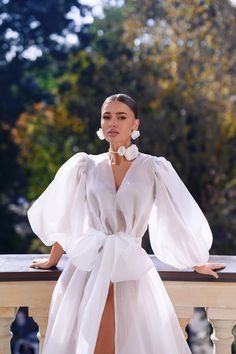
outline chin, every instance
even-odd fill
[[[107,137],[107,139],[110,143],[111,142],[121,143],[120,137],[116,136],[117,137]]]

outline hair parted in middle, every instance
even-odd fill
[[[123,103],[127,105],[131,110],[133,112],[136,119],[138,118],[138,109],[136,101],[131,97],[126,94],[122,93],[117,93],[119,94],[114,94],[106,98],[102,106],[106,103],[114,101],[118,101]]]

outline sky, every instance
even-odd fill
[[[96,15],[101,13],[102,1],[103,0],[80,0],[80,3],[83,4],[93,6],[93,14]]]
[[[72,8],[72,9],[68,15],[68,18],[72,18],[79,27],[82,23],[89,23],[93,22],[93,16],[89,15],[82,19],[78,10],[76,7]],[[80,0],[80,3],[87,5],[93,6],[92,13],[95,16],[103,16],[102,7],[103,0]],[[25,50],[24,57],[31,60],[36,60],[38,56],[40,56],[42,53],[37,52],[37,48],[33,46]],[[65,42],[65,40],[67,44],[72,45],[76,44],[78,40],[76,36],[72,34],[67,34],[69,35],[65,38],[60,37],[56,38],[54,38],[60,42]],[[9,58],[7,59],[11,60],[15,55],[14,50],[8,53]],[[122,3],[122,0],[109,0],[109,4],[116,3]],[[228,0],[230,1],[232,5],[236,7],[236,0]]]
[[[94,10],[99,11],[99,7],[101,9],[102,0],[81,0],[80,2],[84,4],[90,5],[95,7],[96,9]],[[229,0],[233,6],[236,6],[236,0]]]
[[[101,16],[101,18],[103,14],[102,9],[102,3],[105,1],[101,0],[80,0],[80,3],[87,5],[93,6],[92,13],[95,16]],[[81,25],[81,18],[79,13],[78,10],[73,12],[73,9],[71,13],[72,14],[71,17],[78,25]],[[85,23],[89,23],[93,22],[93,16],[89,15],[82,20],[84,24]],[[115,4],[124,2],[121,0],[109,0],[109,4],[115,3],[117,3]],[[236,0],[229,0],[232,5],[236,7]],[[154,1],[156,0],[152,0]]]

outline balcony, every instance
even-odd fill
[[[220,274],[218,279],[205,275],[201,275],[189,269],[180,271],[160,262],[155,256],[150,255],[160,276],[162,279],[178,316],[179,321],[186,338],[187,336],[185,329],[193,315],[194,307],[205,307],[208,320],[212,325],[214,330],[211,336],[213,343],[213,354],[231,354],[231,348],[234,338],[231,331],[236,323],[236,256],[210,256],[210,262],[222,262],[226,264],[226,268],[217,272]],[[32,259],[40,256],[38,255],[0,255],[0,354],[9,354],[11,335],[10,328],[19,307],[24,306],[29,307],[29,315],[32,316],[39,326],[40,331],[38,335],[40,343],[40,354],[44,339],[47,323],[47,318],[52,292],[56,282],[65,264],[67,258],[64,254],[56,270],[42,270],[29,268]]]

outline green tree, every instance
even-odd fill
[[[1,164],[0,179],[1,183],[0,206],[1,229],[0,233],[1,243],[1,252],[20,252],[29,244],[19,239],[18,227],[24,223],[25,218],[15,205],[22,209],[21,196],[25,193],[27,178],[23,166],[18,162],[19,148],[12,138],[12,130],[18,117],[27,107],[31,107],[36,102],[43,102],[52,103],[54,99],[52,88],[55,83],[54,77],[63,69],[70,47],[58,41],[70,33],[79,37],[81,29],[66,15],[71,9],[80,12],[82,18],[91,9],[76,0],[58,1],[54,0],[47,2],[33,0],[17,2],[12,0],[6,1],[0,0],[0,7],[0,135],[0,154]],[[28,50],[32,50],[40,55],[35,61],[29,60],[27,54]]]
[[[69,53],[63,72],[46,82],[54,82],[50,91],[52,98],[52,104],[38,111],[33,105],[21,115],[13,132],[14,139],[19,139],[20,155],[32,176],[47,168],[50,172],[41,185],[43,187],[57,166],[52,160],[60,161],[73,152],[74,148],[94,153],[104,150],[104,145],[98,141],[95,133],[100,124],[100,107],[106,96],[118,92],[125,92],[137,99],[140,108],[141,128],[140,149],[151,154],[163,155],[171,160],[187,186],[202,208],[210,222],[215,238],[213,253],[231,253],[235,244],[233,237],[236,227],[234,219],[236,186],[235,179],[235,137],[236,133],[234,116],[233,85],[234,66],[233,55],[234,11],[229,2],[211,1],[191,1],[181,2],[172,0],[155,2],[147,0],[141,3],[127,0],[123,6],[115,7],[107,5],[104,9],[104,18],[96,18],[91,26],[83,28],[79,45]],[[53,137],[55,151],[60,149],[64,152],[55,154],[49,147],[50,127],[56,128]],[[40,187],[34,190],[32,177],[29,183],[28,195],[32,196],[38,193]],[[62,144],[64,119],[70,126]],[[74,130],[72,122],[76,122],[76,116],[81,127],[80,131]],[[37,138],[38,132],[45,132],[45,142]],[[35,149],[34,141],[39,142],[41,151]],[[48,110],[53,117],[51,123],[47,115]],[[62,112],[61,119],[56,119],[57,112]],[[30,167],[30,160],[34,162]]]

